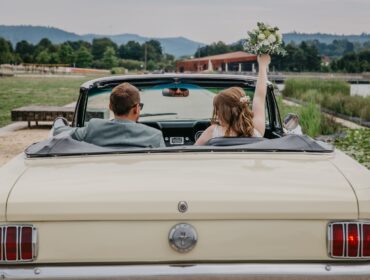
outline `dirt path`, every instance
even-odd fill
[[[50,126],[40,126],[38,127],[32,127],[29,129],[27,128],[14,131],[8,131],[0,134],[0,166],[4,165],[7,162],[15,156],[24,151],[24,149],[33,143],[38,142],[42,140],[47,139],[50,131]]]

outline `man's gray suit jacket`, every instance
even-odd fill
[[[138,147],[165,147],[162,132],[156,129],[142,124],[127,120],[115,119],[111,120],[97,119],[92,118],[86,127],[74,128],[67,126],[54,127],[54,135],[67,131],[69,131],[72,138],[76,140],[82,141],[105,147],[109,146],[113,147],[117,146]]]

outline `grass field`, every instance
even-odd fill
[[[360,118],[365,121],[370,121],[370,96],[365,97],[361,96],[350,96],[350,84],[343,81],[312,79],[289,79],[284,83],[285,87],[283,93],[284,96],[294,98],[306,102],[313,102],[320,105],[321,107],[347,116]]]
[[[11,111],[12,109],[29,105],[51,105],[62,106],[77,100],[80,85],[85,81],[93,79],[95,77],[75,77],[68,76],[64,77],[20,77],[0,78],[0,127],[10,123]]]

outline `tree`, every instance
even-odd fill
[[[76,56],[76,66],[84,68],[89,67],[91,66],[93,59],[92,55],[91,54],[86,47],[82,47],[77,51]]]
[[[121,52],[120,57],[125,59],[138,60],[144,60],[144,51],[142,46],[137,42],[133,41],[128,41],[125,47],[126,48],[121,49]]]
[[[143,47],[145,51],[145,47],[146,45],[147,59],[148,60],[157,61],[161,60],[162,54],[162,48],[160,42],[156,40],[150,40],[144,43],[142,49]]]
[[[0,37],[0,64],[10,63],[14,62],[13,59],[14,59],[13,54],[13,49],[11,43],[3,38]]]
[[[42,50],[36,57],[36,62],[42,64],[46,64],[50,63],[50,61],[51,57],[49,52],[45,49],[46,50]]]
[[[91,50],[92,46],[91,43],[90,43],[86,41],[79,40],[77,41],[66,41],[65,44],[67,44],[75,51],[77,51],[83,47],[87,49],[87,50]]]
[[[21,60],[25,63],[32,63],[33,61],[33,54],[35,49],[34,45],[31,44],[24,40],[22,40],[16,44],[15,52],[20,56]]]
[[[51,52],[53,53],[49,53],[50,57],[48,63],[51,64],[57,64],[64,63],[60,61],[60,58],[57,52]]]
[[[194,55],[196,57],[203,57],[207,56],[220,54],[227,53],[234,51],[231,47],[227,45],[223,42],[221,41],[216,42],[218,43],[213,43],[210,45],[204,46],[198,49]]]
[[[118,50],[118,54],[119,58],[126,59],[128,59],[128,53],[127,48],[125,44],[123,44],[119,46]]]
[[[41,51],[44,50],[51,50],[53,48],[53,44],[52,43],[49,39],[45,38],[44,38],[39,41],[39,42],[36,46],[37,49]]]
[[[116,50],[118,49],[116,44],[108,38],[96,38],[98,39],[93,39],[92,46],[92,53],[93,57],[95,60],[99,60],[103,58],[105,52],[109,47],[113,49],[114,52],[118,51]]]
[[[35,50],[33,56],[35,59],[37,63],[41,63],[43,64],[47,63],[51,63],[51,54],[56,54],[56,55],[53,55],[53,57],[52,61],[60,60],[57,58],[57,47],[53,45],[51,41],[46,38],[44,38],[40,40],[40,42],[35,46]]]
[[[370,50],[365,49],[357,53],[353,52],[345,55],[341,58],[334,61],[331,64],[333,71],[351,72],[356,73],[361,72],[365,72],[370,71]]]
[[[113,47],[108,47],[104,53],[102,60],[103,67],[107,69],[110,69],[117,66],[118,64],[118,58],[116,57],[116,53]]]
[[[58,51],[58,54],[60,63],[73,65],[75,62],[75,55],[72,47],[68,44],[65,43],[61,45]]]
[[[156,70],[156,66],[157,66],[155,62],[153,60],[149,60],[147,63],[147,70],[151,71]]]
[[[303,66],[302,64],[302,69],[305,71],[319,71],[321,67],[321,58],[319,54],[318,50],[313,44],[305,43],[307,42],[302,42],[299,47],[302,51],[304,55],[305,56]]]

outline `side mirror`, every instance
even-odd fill
[[[62,127],[68,127],[69,125],[69,123],[67,119],[63,117],[57,117],[54,121],[50,132],[49,133],[49,138],[53,137],[55,133],[55,129]]]
[[[299,118],[297,114],[292,113],[288,113],[284,118],[283,125],[284,125],[284,129],[286,134],[295,134],[300,135],[304,134],[302,132],[301,126],[299,124]]]

